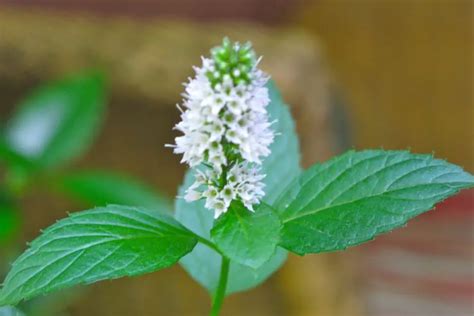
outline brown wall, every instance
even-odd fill
[[[66,1],[56,0],[0,0],[0,4],[29,7],[36,7],[56,9],[71,11],[84,11],[108,15],[113,14],[144,17],[173,17],[200,20],[249,20],[267,23],[276,23],[287,19],[291,10],[299,0],[184,0],[75,0],[70,0]]]
[[[301,12],[295,22],[309,30],[326,46],[326,54],[333,69],[337,80],[344,90],[353,118],[354,136],[356,147],[410,148],[418,152],[434,152],[438,156],[463,166],[472,172],[474,168],[474,151],[473,56],[473,2],[469,0],[402,0],[386,1],[364,0],[343,0],[337,1],[322,0]]]

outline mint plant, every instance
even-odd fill
[[[167,208],[155,209],[141,206],[138,198],[135,206],[109,205],[74,213],[46,229],[13,264],[0,293],[0,305],[15,305],[23,300],[68,287],[108,279],[145,274],[179,263],[198,282],[209,291],[212,298],[211,315],[218,315],[226,295],[252,288],[263,282],[284,263],[288,251],[302,255],[340,250],[366,242],[381,234],[402,226],[410,219],[433,208],[439,202],[463,189],[474,186],[474,177],[457,166],[428,155],[412,154],[406,151],[390,151],[378,150],[350,151],[325,163],[316,164],[304,171],[299,166],[299,146],[290,112],[267,74],[258,69],[258,60],[250,44],[241,45],[225,39],[221,45],[211,50],[211,58],[202,58],[203,66],[195,68],[196,76],[187,83],[182,106],[178,106],[182,114],[176,129],[182,133],[171,146],[175,153],[183,155],[182,161],[190,166],[176,199],[174,216],[170,215]],[[95,186],[114,186],[114,180],[103,181],[93,181]],[[108,203],[105,195],[101,202]]]

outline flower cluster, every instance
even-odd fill
[[[264,195],[262,179],[258,166],[262,163],[262,159],[270,154],[269,147],[274,138],[266,108],[270,101],[266,84],[268,77],[257,68],[258,62],[250,44],[241,45],[237,43],[232,44],[228,39],[224,39],[223,44],[211,50],[212,58],[202,58],[202,67],[195,67],[196,76],[185,85],[184,102],[185,111],[178,106],[182,112],[181,120],[175,128],[184,134],[175,139],[174,152],[183,155],[182,162],[188,163],[190,167],[204,166],[209,169],[205,171],[198,170],[195,183],[187,190],[185,199],[189,201],[206,198],[206,207],[215,211],[215,218],[226,211],[233,200],[240,200],[249,210],[253,210],[252,206],[258,203]]]
[[[259,168],[249,166],[246,162],[234,164],[229,170],[225,177],[226,182],[223,184],[216,182],[223,178],[217,174],[214,170],[201,171],[197,169],[196,181],[187,189],[185,197],[186,201],[193,201],[202,198],[206,198],[205,207],[209,209],[213,209],[215,213],[215,218],[219,217],[222,213],[226,212],[232,200],[239,199],[249,210],[253,211],[253,205],[258,204],[260,200],[265,194],[263,190],[264,185],[261,181],[265,176],[261,174]]]

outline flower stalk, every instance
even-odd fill
[[[230,263],[228,258],[222,256],[221,270],[220,273],[218,286],[212,300],[212,306],[210,316],[218,316],[220,312],[225,295],[227,284],[228,279],[229,267]]]
[[[195,170],[195,181],[186,191],[184,198],[187,202],[204,199],[206,208],[214,211],[214,218],[217,218],[228,210],[233,201],[241,202],[249,211],[254,211],[254,206],[259,204],[265,193],[263,181],[265,175],[261,173],[260,166],[264,157],[270,154],[269,147],[275,136],[271,128],[266,107],[270,102],[269,94],[265,85],[269,77],[257,68],[259,61],[250,44],[231,43],[228,39],[224,39],[222,45],[211,49],[211,58],[202,58],[202,67],[194,67],[196,75],[185,84],[184,102],[178,108],[181,112],[181,120],[174,128],[184,134],[175,139],[175,144],[169,146],[174,148],[174,153],[183,155],[181,162],[186,163]],[[211,241],[199,240],[220,254],[222,259],[219,283],[212,299],[211,316],[218,315],[225,296],[229,271],[229,260]]]

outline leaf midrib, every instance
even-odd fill
[[[71,251],[65,253],[60,255],[52,261],[43,266],[39,270],[34,272],[29,278],[17,286],[9,290],[8,292],[12,293],[16,291],[26,285],[29,281],[52,265],[65,258],[69,256],[82,251],[83,252],[90,250],[95,247],[104,245],[108,243],[121,242],[128,240],[147,239],[156,239],[165,238],[168,236],[148,235],[143,235],[141,236],[135,236],[132,238],[117,238],[109,239],[105,240],[79,248],[76,248]],[[28,269],[34,269],[36,266],[28,266],[17,271],[9,278],[4,282],[13,282],[15,277],[20,273]],[[16,265],[19,265],[25,262],[24,260],[29,259],[26,257]],[[99,262],[103,261],[102,258]],[[61,241],[61,238],[57,239]],[[2,291],[4,290],[2,287]]]
[[[395,190],[387,191],[372,195],[366,196],[342,203],[333,205],[326,205],[320,208],[297,214],[296,216],[293,216],[286,219],[282,219],[283,224],[299,219],[306,216],[313,215],[322,211],[334,208],[348,205],[365,199],[369,199],[382,196],[386,194],[404,190],[420,187],[426,186],[430,186],[436,184],[446,186],[453,190],[457,190],[459,188],[448,186],[450,185],[439,183],[432,183],[428,184],[420,184],[408,187],[400,188]],[[462,186],[469,184],[468,182],[453,182],[450,184],[456,184]]]
[[[348,188],[330,201],[326,203],[323,207],[304,213],[299,216],[293,216],[288,219],[284,219],[283,224],[291,220],[324,210],[330,208],[348,204],[358,201],[365,198],[370,198],[382,195],[388,193],[395,192],[396,190],[380,192],[379,194],[366,196],[336,205],[328,205],[357,185],[370,178],[390,168],[392,168],[408,162],[421,161],[426,161],[428,156],[412,157],[395,162],[389,165],[385,165],[390,155],[386,155],[384,160],[383,167],[375,171],[354,183]],[[379,154],[357,161],[354,165],[352,162],[352,157],[350,157],[349,166],[346,166],[336,177],[331,180],[314,195],[318,196],[332,185],[342,176],[355,167],[364,163],[381,157],[384,154]],[[385,190],[390,189],[394,184],[407,176],[424,169],[429,168],[442,166],[442,164],[429,164],[422,167],[411,170],[397,178],[388,185]],[[320,170],[319,170],[303,183],[302,182],[300,191],[304,189],[311,182],[312,182],[317,175],[331,167],[333,163]],[[438,178],[450,174],[454,174],[458,172],[450,171],[436,176],[429,181],[433,181]],[[305,209],[316,198],[312,198],[308,203],[299,209]],[[295,200],[297,200],[297,195],[289,205],[288,209],[290,209]],[[397,153],[390,153],[395,157]],[[403,189],[407,189],[411,187],[400,188]]]
[[[353,164],[353,158],[351,155],[348,162],[345,163],[349,165],[342,166],[344,169],[332,179],[321,188],[319,190],[315,195],[319,195],[327,190],[338,180],[345,175],[355,167],[368,162],[385,156],[380,153],[374,156],[365,158]],[[305,190],[308,185],[319,175],[333,166],[340,160],[335,160],[314,174],[308,179],[305,182],[301,184],[300,191]],[[385,166],[363,179],[356,183],[359,183],[367,178],[376,174],[376,173],[386,169],[391,166]],[[392,165],[400,164],[410,160],[411,159],[405,159]],[[386,155],[384,165],[388,159],[388,155]],[[292,201],[289,207],[290,208],[296,199]],[[304,209],[314,198],[303,207]],[[340,159],[338,156],[336,159]]]

